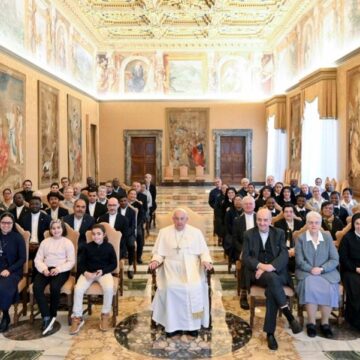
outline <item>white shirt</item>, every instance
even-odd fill
[[[110,213],[109,215],[109,223],[112,228],[114,228],[117,214],[116,213],[112,215]]]
[[[294,229],[294,220],[290,221],[292,222],[286,221],[286,222],[290,230],[293,231]]]
[[[124,216],[126,215],[127,206],[126,208],[121,208],[120,206],[120,214]]]
[[[50,213],[52,220],[57,220],[58,218],[58,210],[59,208],[54,209],[56,210],[51,209],[51,215]]]
[[[82,225],[83,216],[81,219],[77,219],[75,215],[74,217],[74,230],[79,232],[80,231],[81,223]]]
[[[309,231],[306,231],[306,241],[312,241],[312,242],[314,246],[315,250],[317,250],[317,248],[320,243],[320,241],[324,241],[324,239],[322,234],[319,230],[318,235],[318,243],[315,243],[312,238]]]
[[[260,231],[259,232],[263,245],[263,246],[265,250],[265,246],[269,235],[269,232],[264,233]]]
[[[252,228],[254,228],[254,215],[252,214],[250,215],[245,213],[246,226],[246,230],[248,230]]]
[[[31,234],[30,243],[39,243],[38,236],[38,226],[39,222],[40,212],[39,212],[35,214],[32,213],[31,216]]]
[[[18,207],[16,207],[16,215],[18,219],[20,215],[22,210],[23,210],[24,206],[25,205]]]
[[[95,206],[96,206],[96,202],[94,203],[89,203],[89,214],[92,216],[94,216]]]

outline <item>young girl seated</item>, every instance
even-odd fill
[[[111,310],[114,287],[113,278],[111,273],[117,268],[117,260],[115,251],[112,245],[107,241],[105,229],[102,224],[95,224],[92,229],[92,241],[85,246],[78,265],[78,272],[81,274],[77,282],[75,287],[73,311],[70,332],[71,335],[78,333],[80,329],[84,324],[83,316],[83,298],[84,294],[93,282],[97,281],[103,289],[103,304],[100,324],[100,328],[103,332],[109,329],[110,310]]]
[[[60,220],[53,220],[50,224],[50,236],[41,242],[34,261],[38,274],[36,274],[33,286],[34,295],[39,307],[43,321],[42,334],[45,335],[51,331],[56,320],[57,311],[60,299],[60,292],[62,287],[69,277],[70,271],[73,267],[75,263],[75,252],[73,243],[66,236],[66,228],[64,223]],[[50,285],[50,307],[44,291],[47,285]]]

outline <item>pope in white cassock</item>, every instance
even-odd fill
[[[162,265],[157,271],[157,288],[152,305],[154,321],[164,326],[167,336],[172,336],[186,330],[191,336],[197,336],[197,332],[202,326],[209,327],[209,308],[208,287],[205,270],[212,270],[211,258],[203,234],[199,229],[187,224],[188,216],[184,209],[175,209],[172,219],[174,224],[160,230],[153,251],[153,256],[149,266],[152,271]]]

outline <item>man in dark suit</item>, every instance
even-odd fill
[[[60,181],[62,186],[59,190],[62,194],[64,193],[64,189],[70,185],[70,182],[68,177],[62,177]]]
[[[129,279],[132,279],[134,274],[134,267],[133,267],[135,252],[136,231],[136,227],[137,215],[138,209],[129,206],[129,203],[127,197],[122,197],[119,202],[120,206],[119,210],[118,210],[121,215],[125,216],[128,220],[129,229],[128,234],[126,241],[122,241],[121,246],[122,246],[121,250],[121,254],[128,253],[128,265],[127,274]]]
[[[283,212],[284,218],[276,222],[275,222],[274,226],[281,229],[285,232],[285,236],[286,246],[288,250],[289,260],[288,265],[288,269],[290,273],[295,273],[295,245],[293,237],[293,232],[301,229],[304,225],[303,221],[295,218],[294,206],[288,203],[283,206]]]
[[[86,244],[86,231],[90,230],[95,223],[95,219],[88,214],[86,214],[86,204],[85,200],[81,199],[77,199],[74,203],[74,213],[68,215],[63,218],[63,221],[66,223],[80,234],[78,244],[78,259],[83,249]]]
[[[93,217],[95,221],[101,216],[105,214],[107,211],[107,207],[99,202],[98,201],[97,192],[96,188],[90,188],[88,191],[88,201],[86,211],[86,213]]]
[[[146,174],[144,179],[146,188],[150,193],[152,198],[152,205],[149,210],[150,210],[149,217],[150,215],[150,226],[153,216],[153,215],[157,207],[156,201],[156,197],[157,193],[156,185],[151,182],[152,180],[152,175],[150,174]]]
[[[332,192],[334,191],[334,188],[331,182],[330,181],[326,181],[325,186],[325,190],[321,195],[325,200],[330,201],[330,197]]]
[[[97,187],[95,179],[93,177],[89,176],[86,180],[87,186],[81,189],[81,191],[86,191],[87,193],[90,189],[94,189],[97,190]]]
[[[25,181],[24,179],[22,186],[23,186],[23,190],[21,192],[23,196],[25,201],[29,203],[31,198],[32,198],[33,194],[32,186],[32,182],[30,179],[26,179]]]
[[[293,333],[300,333],[302,329],[300,325],[291,314],[283,287],[285,285],[291,285],[291,280],[287,270],[288,258],[288,253],[285,242],[285,235],[283,230],[271,227],[271,222],[272,218],[271,213],[268,209],[260,209],[257,214],[256,221],[257,227],[246,231],[244,235],[243,256],[243,265],[245,265],[245,281],[248,289],[253,284],[266,288],[265,292],[266,300],[266,310],[264,326],[264,330],[267,334],[267,341],[269,349],[276,350],[278,345],[274,335],[278,310],[281,309],[288,321]]]
[[[215,206],[217,198],[221,195],[221,190],[222,182],[220,178],[216,178],[215,181],[215,188],[212,189],[209,194],[208,202],[211,207],[211,208],[215,209]]]
[[[120,182],[118,178],[114,178],[112,181],[112,195],[117,198],[120,199],[120,197],[124,196],[125,195],[126,197],[126,191],[121,186]]]
[[[14,194],[14,201],[15,207],[10,210],[10,211],[13,215],[16,223],[21,224],[23,216],[27,213],[31,211],[29,209],[25,204],[23,193],[19,192]]]
[[[342,222],[345,227],[347,224],[347,218],[349,215],[347,209],[340,205],[340,196],[339,192],[335,191],[333,191],[330,196],[330,201],[334,206],[334,215],[338,217]]]
[[[128,240],[129,232],[129,222],[127,218],[120,213],[118,211],[120,205],[118,199],[114,197],[108,199],[107,208],[108,212],[99,217],[97,221],[99,223],[104,222],[109,223],[111,227],[115,229],[116,231],[120,231],[122,235],[120,245],[120,256],[122,258],[121,249],[125,247],[126,249],[126,244]]]
[[[137,246],[137,262],[138,264],[142,264],[142,258],[141,260],[143,250],[144,242],[144,224],[146,220],[146,212],[144,212],[143,206],[140,201],[136,198],[137,194],[135,189],[130,189],[128,192],[128,200],[130,205],[137,209],[138,209],[137,218],[136,238]]]
[[[24,230],[28,230],[31,234],[29,245],[30,243],[29,252],[29,258],[33,260],[37,252],[39,245],[44,238],[44,232],[49,230],[51,220],[50,216],[41,210],[41,198],[35,196],[30,199],[29,206],[30,212],[26,213],[22,218],[20,224]],[[34,267],[33,268],[33,279],[35,275]]]
[[[255,207],[255,201],[253,197],[247,194],[242,200],[241,206],[242,204],[243,213],[238,217],[234,219],[233,226],[232,236],[233,246],[235,253],[236,258],[239,259],[242,251],[244,232],[254,227],[256,223],[256,215],[254,211]],[[245,272],[241,270],[240,277],[240,285],[241,289],[240,298],[240,304],[241,308],[247,310],[250,308],[247,298],[247,293],[244,276]]]
[[[48,204],[49,202],[50,207],[45,210],[48,215],[54,220],[59,219],[61,219],[69,214],[68,210],[64,208],[59,206],[61,198],[59,193],[57,192],[49,192],[47,196]]]

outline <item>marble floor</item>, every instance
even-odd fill
[[[253,330],[249,325],[249,312],[240,309],[234,275],[227,272],[227,262],[224,258],[222,248],[217,246],[217,239],[213,236],[212,221],[212,212],[207,203],[210,187],[158,187],[158,207],[157,214],[164,214],[179,206],[186,206],[203,216],[206,223],[206,237],[215,265],[215,274],[211,279],[212,295],[212,326],[210,330],[202,329],[196,339],[184,333],[167,340],[162,327],[152,326],[150,315],[151,293],[151,279],[146,273],[147,268],[146,263],[150,260],[152,247],[159,229],[151,228],[144,250],[144,265],[140,265],[134,279],[125,281],[124,296],[119,298],[119,314],[116,328],[104,333],[99,330],[100,305],[95,305],[93,314],[85,318],[86,323],[77,336],[68,335],[67,315],[65,311],[60,311],[58,317],[57,331],[45,337],[37,336],[39,324],[31,325],[25,317],[17,329],[13,328],[7,334],[0,334],[0,359],[54,359],[84,360],[141,359],[161,358],[172,359],[265,359],[360,359],[360,336],[343,324],[340,330],[335,328],[338,340],[329,340],[319,337],[312,339],[308,338],[305,332],[293,336],[283,317],[278,319],[276,335],[280,348],[276,352],[268,350],[262,327],[264,315],[264,308],[257,308]]]

